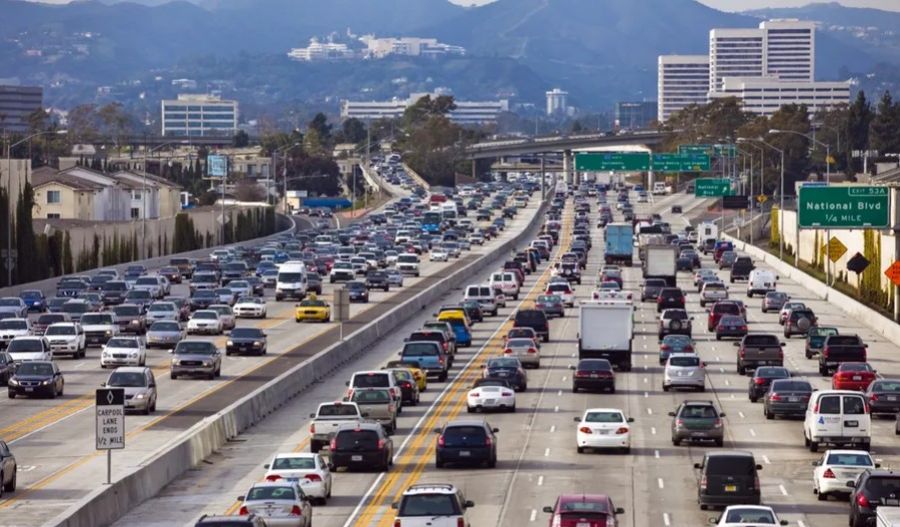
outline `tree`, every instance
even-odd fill
[[[35,236],[32,220],[32,213],[34,206],[34,194],[30,183],[26,182],[20,193],[17,205],[15,231],[16,229],[15,244],[17,255],[16,275],[18,284],[28,282],[41,278],[40,274],[46,267],[46,262],[39,262],[35,260],[36,255]]]
[[[328,122],[327,117],[324,113],[318,112],[308,124],[308,134],[313,131],[317,133],[322,144],[327,145],[331,142],[332,127]]]
[[[895,103],[892,99],[890,92],[885,91],[878,105],[877,112],[870,123],[869,130],[869,135],[871,148],[878,151],[881,156],[887,153],[900,153],[900,103]]]
[[[100,128],[96,113],[96,106],[93,104],[83,104],[70,109],[68,116],[68,132],[74,143],[92,143],[97,139]]]
[[[367,133],[365,124],[360,119],[354,118],[350,118],[343,121],[340,133],[342,142],[358,144],[366,140]]]
[[[132,117],[127,114],[120,103],[114,102],[105,105],[97,110],[95,119],[102,128],[102,132],[105,138],[113,143],[117,149],[123,144],[125,139],[132,129],[131,124]]]
[[[234,135],[233,142],[233,146],[237,148],[242,148],[248,146],[250,142],[250,138],[246,131],[240,130]]]
[[[873,118],[871,107],[866,98],[864,91],[859,91],[857,97],[851,105],[849,111],[847,127],[848,135],[848,150],[869,150],[869,134],[870,124]],[[862,159],[851,159],[851,167],[856,170],[861,169]]]

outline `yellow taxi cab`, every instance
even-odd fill
[[[386,367],[389,368],[402,368],[410,371],[418,387],[419,392],[424,392],[427,388],[427,376],[424,370],[421,369],[417,363],[407,362],[398,360],[396,361],[389,361]]]
[[[315,295],[311,295],[307,298],[296,305],[295,314],[295,319],[297,323],[305,321],[312,321],[329,322],[331,319],[331,312],[329,304],[323,300],[319,300]]]

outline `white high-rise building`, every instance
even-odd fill
[[[806,105],[811,116],[821,109],[833,108],[838,105],[850,103],[850,82],[786,81],[763,77],[742,78],[738,77],[726,77],[720,90],[710,94],[711,99],[719,98],[734,97],[740,100],[743,110],[755,114],[771,116],[782,106],[791,104]]]
[[[705,55],[661,55],[658,59],[658,83],[657,118],[659,122],[664,122],[674,113],[692,104],[702,105],[707,103],[708,97],[710,68],[709,57]]]
[[[568,92],[562,90],[558,88],[553,88],[555,89],[546,92],[546,115],[554,115],[563,114],[566,112]]]
[[[760,29],[764,30],[766,45],[765,51],[766,74],[787,81],[807,81],[811,82],[815,80],[815,23],[806,21],[777,19],[760,23]]]
[[[724,77],[762,77],[765,73],[765,37],[764,32],[758,29],[744,29],[719,28],[710,30],[708,92],[716,92],[721,88]]]

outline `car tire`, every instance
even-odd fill
[[[724,446],[724,440],[722,439],[716,439],[715,442],[715,446],[720,448]]]
[[[808,443],[808,448],[810,452],[817,452],[818,450],[818,442],[810,440]]]
[[[16,394],[12,391],[8,391],[8,398],[10,399],[14,399],[16,398]]]
[[[773,420],[774,418],[774,414],[770,412],[767,408],[764,408],[764,415],[767,420]]]
[[[574,393],[578,393],[579,392],[579,388],[573,385],[571,390],[573,394]]]
[[[827,501],[828,499],[828,495],[824,493],[819,492],[818,491],[817,496],[818,501]]]
[[[762,311],[763,313],[767,313],[767,309],[764,307],[763,306]]]
[[[497,464],[497,460],[496,457],[492,457],[487,463],[487,467],[490,468],[495,468]]]
[[[472,407],[467,405],[467,413],[475,413],[476,411],[476,409]]]
[[[585,452],[585,447],[577,446],[577,453],[581,454]]]
[[[750,396],[749,399],[751,403],[756,403],[758,401],[758,397]]]
[[[436,468],[440,468],[439,469],[444,467],[444,462],[439,458],[441,457],[436,457],[435,462],[435,464]]]
[[[680,446],[681,442],[681,440],[680,439],[672,438],[672,444],[675,446]]]
[[[716,334],[716,339],[717,341],[721,341],[722,337],[720,336],[722,335]]]

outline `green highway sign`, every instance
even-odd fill
[[[715,157],[727,157],[731,158],[736,156],[737,149],[735,144],[713,144],[713,150],[712,155]]]
[[[712,178],[700,178],[695,180],[695,197],[719,197],[726,196],[731,194],[731,181],[728,179]]]
[[[712,145],[696,144],[690,144],[686,145],[678,145],[678,154],[702,154],[709,155],[712,150]]]
[[[890,206],[889,191],[888,187],[840,185],[842,186],[803,186],[799,188],[798,205],[798,223],[801,228],[850,229],[857,228],[887,228],[890,223]]]
[[[657,154],[653,154],[651,162],[652,169],[657,172],[697,172],[710,170],[710,158],[708,154],[703,153],[699,154],[683,153],[661,153]]]
[[[646,171],[650,170],[650,157],[649,153],[643,152],[595,152],[591,153],[576,153],[575,160],[575,171],[592,171],[596,172],[607,171]]]

